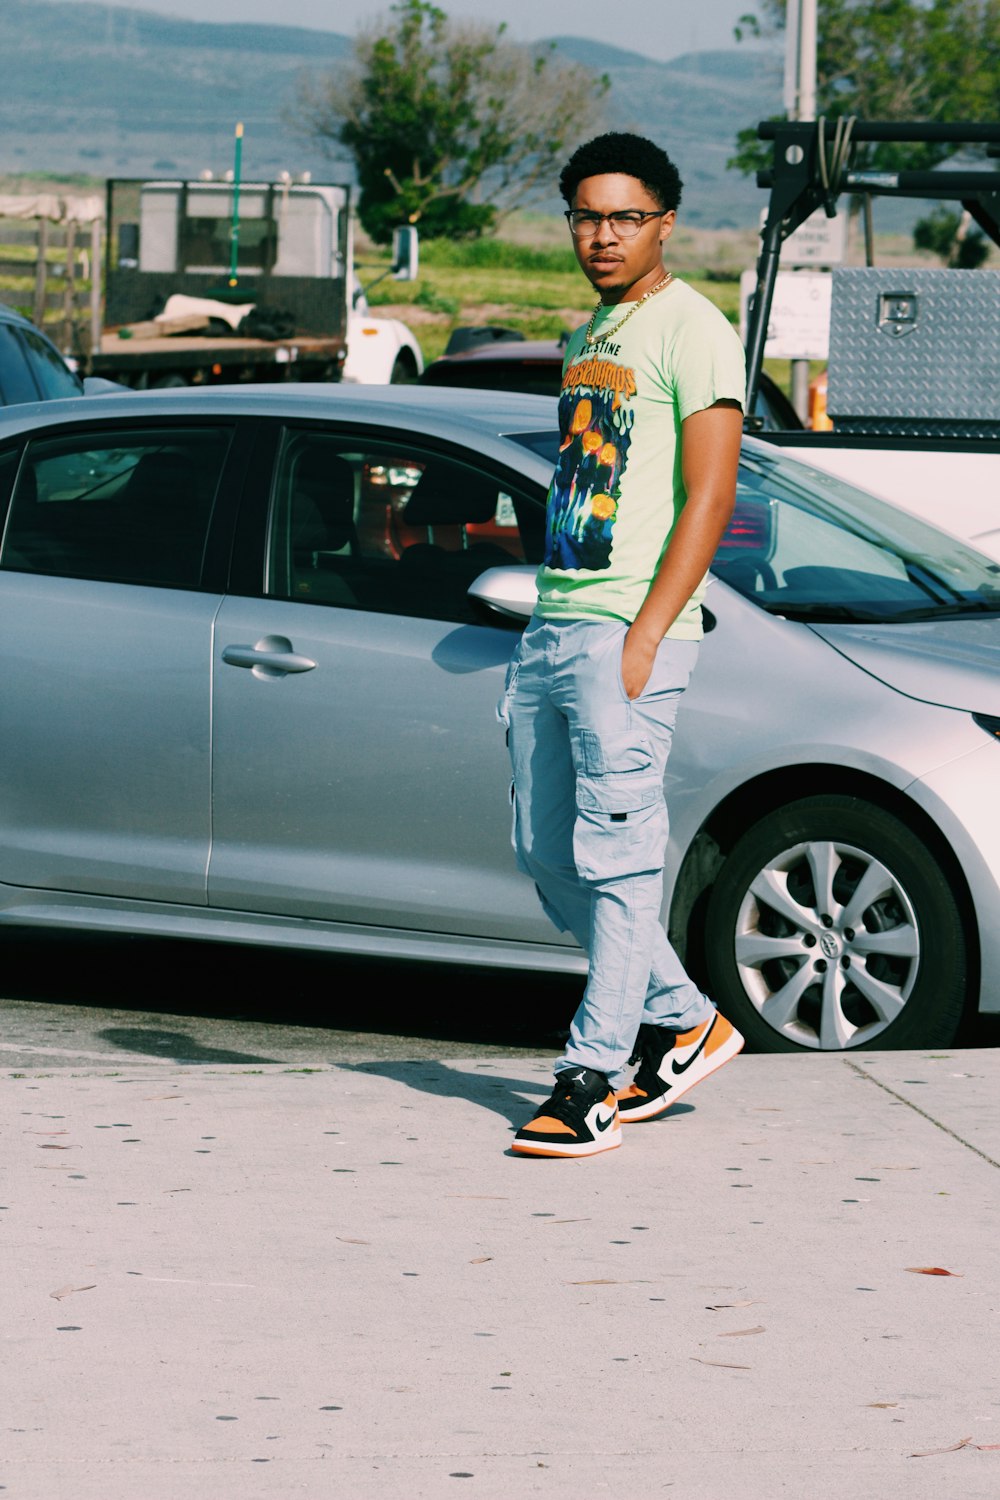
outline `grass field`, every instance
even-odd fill
[[[420,278],[411,284],[384,279],[370,292],[370,305],[409,324],[418,338],[428,361],[442,353],[452,330],[461,324],[498,324],[515,329],[530,338],[554,338],[587,320],[596,299],[578,266],[562,221],[526,217],[507,226],[506,237],[463,244],[431,241],[420,245]],[[753,265],[753,233],[747,234],[745,246],[730,232],[721,232],[718,244],[708,232],[691,235],[687,247],[680,233],[672,240],[669,262],[676,273],[709,296],[735,324],[739,318],[739,275],[745,265]],[[356,255],[363,284],[388,264],[385,255],[362,243]]]

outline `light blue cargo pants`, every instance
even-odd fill
[[[605,1074],[614,1088],[626,1082],[628,1060],[641,1021],[684,1031],[709,1018],[714,1008],[686,973],[661,924],[662,876],[668,829],[664,776],[678,705],[698,656],[698,642],[664,639],[643,694],[629,701],[621,680],[621,656],[627,625],[623,622],[594,620],[544,621],[531,620],[510,663],[497,715],[506,728],[513,773],[513,843],[519,868],[533,878],[544,909],[559,930],[570,932],[590,957],[587,985],[556,1072],[582,1065]]]

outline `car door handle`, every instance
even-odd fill
[[[282,677],[288,674],[306,672],[315,668],[317,664],[314,660],[293,650],[291,641],[284,637],[276,636],[265,636],[254,645],[229,645],[222,650],[222,659],[225,664],[252,670],[255,676],[262,678]]]

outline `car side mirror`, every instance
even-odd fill
[[[394,279],[405,281],[417,280],[419,264],[418,230],[412,225],[394,227],[392,234],[392,250],[391,254],[392,264],[391,274]]]
[[[488,568],[476,578],[467,591],[469,597],[487,609],[508,619],[525,621],[531,617],[537,600],[536,576],[537,566],[533,564],[516,564]]]

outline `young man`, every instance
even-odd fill
[[[514,1152],[554,1157],[586,1156],[620,1145],[621,1123],[652,1119],[740,1050],[743,1039],[690,980],[668,941],[660,919],[667,825],[663,777],[680,697],[695,664],[702,630],[700,604],[709,565],[732,512],[742,425],[745,361],[739,338],[719,310],[665,270],[662,250],[673,229],[682,183],[667,154],[640,136],[612,132],[577,149],[559,179],[577,259],[599,296],[593,315],[567,344],[560,408],[561,450],[549,495],[537,608],[512,659],[499,714],[507,729],[514,778],[515,846],[519,867],[533,878],[544,908],[559,929],[570,931],[589,955],[588,983],[556,1071],[554,1094],[515,1135]]]

